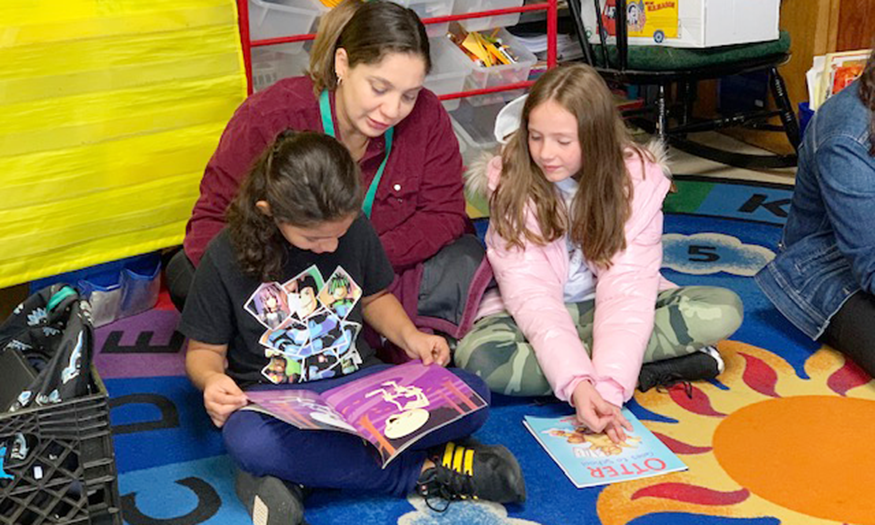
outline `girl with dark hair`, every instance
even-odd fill
[[[375,231],[361,212],[362,195],[359,169],[344,145],[330,137],[312,132],[289,132],[281,135],[258,160],[229,208],[228,226],[211,241],[198,268],[178,329],[189,338],[185,367],[192,382],[203,391],[205,409],[216,426],[221,427],[226,448],[239,467],[236,492],[251,513],[257,513],[268,524],[300,524],[303,512],[300,487],[373,489],[402,497],[412,492],[452,499],[475,497],[503,502],[520,502],[526,493],[519,465],[506,447],[481,445],[470,439],[462,446],[450,441],[467,437],[484,423],[489,412],[479,410],[431,433],[383,468],[359,438],[344,432],[302,430],[258,411],[238,410],[247,403],[243,387],[295,388],[321,392],[394,365],[381,364],[370,345],[356,334],[364,321],[405,352],[409,358],[446,366],[450,351],[444,338],[418,331],[393,295],[385,292],[395,277]],[[327,278],[341,271],[348,285],[362,291],[342,318],[323,305],[302,310],[294,307],[290,291],[304,285],[328,289]],[[255,311],[245,307],[266,288],[287,293],[285,316],[276,328],[266,326]],[[452,372],[488,401],[490,391],[479,377],[455,368]]]
[[[859,88],[860,98],[861,102],[868,111],[869,118],[868,135],[870,146],[869,152],[871,156],[875,156],[875,46],[873,46],[873,50],[870,56],[866,67],[861,75],[859,80],[860,84]]]
[[[200,195],[186,229],[183,252],[176,255],[168,266],[167,280],[175,305],[182,306],[194,267],[198,266],[207,244],[224,226],[226,210],[255,159],[282,129],[322,131],[339,139],[359,166],[365,191],[363,209],[377,231],[397,278],[391,290],[417,324],[449,333],[461,331],[465,323],[465,305],[432,297],[438,288],[468,289],[484,253],[472,231],[465,209],[461,156],[449,117],[435,95],[422,86],[431,66],[429,45],[424,26],[413,11],[388,1],[346,0],[323,17],[313,47],[308,76],[284,79],[247,99],[234,113],[206,170],[200,187]],[[457,282],[442,282],[448,275]],[[445,271],[451,261],[455,271]]]
[[[819,108],[806,128],[800,151],[793,198],[777,257],[755,276],[759,286],[781,313],[809,337],[826,343],[850,357],[871,376],[875,376],[875,229],[872,222],[875,217],[875,50],[860,78],[829,99]]]
[[[606,431],[614,442],[623,439],[623,428],[630,428],[619,408],[632,397],[637,381],[643,390],[658,384],[715,377],[723,366],[714,344],[732,334],[742,321],[742,305],[737,295],[728,289],[698,286],[678,288],[661,277],[662,247],[662,202],[671,184],[657,148],[644,148],[634,143],[617,111],[611,93],[598,73],[590,66],[576,65],[549,70],[532,87],[504,150],[470,180],[475,187],[478,180],[490,196],[490,224],[486,236],[487,252],[501,294],[490,292],[481,305],[475,327],[460,342],[455,354],[455,364],[484,378],[492,390],[509,395],[553,395],[575,407],[579,421],[595,432]]]

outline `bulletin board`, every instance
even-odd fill
[[[5,0],[0,3],[0,288],[178,244],[198,193],[199,180],[226,123],[247,93],[235,0]]]

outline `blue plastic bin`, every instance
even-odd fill
[[[109,323],[117,319],[122,295],[122,288],[119,279],[119,272],[112,270],[85,276],[73,283],[79,290],[83,297],[87,298],[91,306],[92,323],[96,326],[101,326]]]
[[[161,257],[159,251],[101,264],[31,282],[30,287],[32,293],[54,283],[62,282],[75,285],[91,304],[93,324],[99,326],[147,310],[156,304],[160,288]]]
[[[805,130],[811,118],[815,112],[809,108],[809,102],[802,102],[798,104],[798,108],[800,132],[800,137],[801,139],[804,135]]]
[[[139,259],[124,267],[121,273],[121,284],[122,292],[119,313],[120,318],[131,316],[149,309],[156,303],[160,289],[160,278],[161,264],[160,257],[157,253],[152,256]]]

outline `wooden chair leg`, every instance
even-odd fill
[[[680,90],[679,97],[682,107],[680,118],[680,125],[686,125],[692,121],[693,107],[697,93],[697,86],[695,82],[690,80],[684,80],[679,83],[678,89]]]
[[[657,116],[656,129],[657,137],[663,142],[667,141],[668,135],[668,110],[666,96],[666,86],[663,82],[657,85]]]
[[[772,94],[775,100],[784,129],[789,141],[796,151],[798,151],[800,140],[800,136],[799,125],[793,108],[787,93],[785,82],[778,72],[777,67],[771,67],[769,77]]]
[[[744,169],[776,169],[795,166],[798,158],[795,153],[788,155],[753,155],[715,148],[695,141],[687,137],[682,128],[675,127],[672,133],[668,134],[668,138],[672,146],[691,154],[716,162]],[[770,82],[774,97],[777,103],[784,130],[794,147],[798,147],[798,127],[783,80],[772,67],[770,78],[775,79]],[[660,95],[664,95],[664,89],[660,89]],[[717,128],[727,126],[722,125]]]

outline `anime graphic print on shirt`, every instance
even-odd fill
[[[275,350],[281,353],[286,353],[293,357],[298,357],[302,358],[307,356],[311,353],[309,344],[310,338],[309,330],[306,324],[291,317],[274,329],[266,331],[262,336],[258,342],[263,346]]]
[[[314,265],[299,274],[282,285],[282,287],[287,293],[291,312],[296,319],[300,321],[309,317],[313,312],[319,308],[317,297],[318,292],[323,288],[324,282],[323,278],[317,267]]]
[[[243,271],[241,260],[227,228],[212,241],[199,265],[177,329],[190,339],[212,345],[224,345],[227,350],[227,374],[244,389],[259,384],[295,383],[344,375],[381,362],[376,351],[360,333],[365,316],[364,299],[389,289],[396,277],[379,239],[366,217],[362,215],[355,220],[334,251],[318,253],[300,249],[290,244],[284,247],[281,267],[264,279],[262,273]]]
[[[348,315],[362,294],[361,288],[354,282],[347,272],[339,267],[329,278],[325,285],[321,290],[319,296],[320,303],[333,312],[339,317],[344,318]]]
[[[304,382],[344,375],[358,370],[362,359],[355,345],[362,324],[345,320],[362,296],[361,288],[342,267],[337,267],[326,281],[314,264],[285,283],[270,282],[261,284],[247,301],[245,309],[267,328],[259,340],[268,361],[260,373],[273,384]]]
[[[245,309],[256,317],[256,319],[270,329],[275,329],[289,316],[290,312],[288,301],[288,297],[284,289],[277,283],[267,283],[258,289],[246,304]]]

